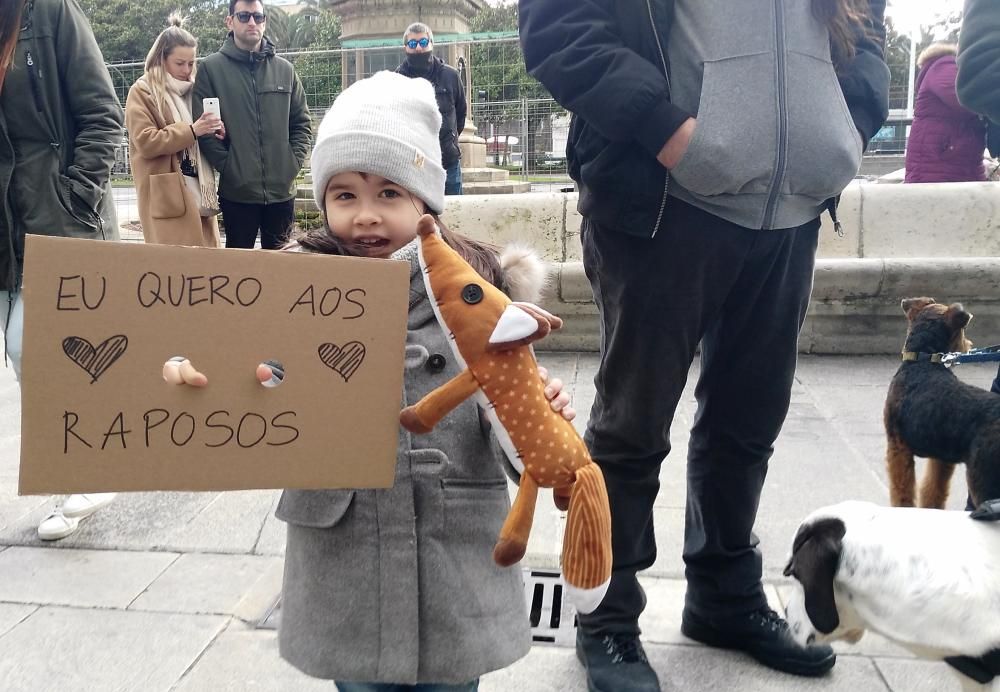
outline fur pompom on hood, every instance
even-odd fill
[[[958,48],[956,44],[947,42],[937,42],[931,44],[921,52],[917,59],[916,63],[919,68],[923,68],[939,58],[947,56],[957,56]]]
[[[515,301],[534,303],[539,302],[542,293],[548,282],[548,271],[546,265],[530,247],[517,244],[512,244],[503,248],[499,260],[503,275],[506,291],[511,299]]]

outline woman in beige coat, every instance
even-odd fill
[[[125,116],[129,139],[131,165],[137,191],[139,212],[144,238],[147,243],[213,247],[220,247],[218,224],[215,218],[218,208],[215,173],[199,151],[196,137],[213,132],[222,140],[225,136],[224,126],[218,116],[207,112],[193,123],[191,113],[191,90],[194,83],[197,40],[182,27],[182,19],[172,14],[168,27],[158,36],[146,58],[145,72],[130,89],[126,103]]]

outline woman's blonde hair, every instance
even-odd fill
[[[172,13],[168,19],[168,26],[158,35],[146,57],[144,78],[151,90],[158,108],[162,108],[162,104],[166,97],[166,77],[167,73],[164,66],[167,59],[173,50],[178,47],[197,48],[197,39],[183,27],[185,20],[179,13]],[[196,65],[191,74],[191,81],[196,75]]]

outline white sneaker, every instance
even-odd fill
[[[118,493],[93,493],[91,494],[76,494],[69,496],[63,504],[61,510],[62,514],[66,517],[80,519],[88,517],[98,510],[112,502]]]
[[[48,541],[58,540],[66,537],[76,532],[79,526],[80,519],[67,517],[57,510],[45,518],[40,524],[38,528],[38,535],[41,540]]]

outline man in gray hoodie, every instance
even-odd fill
[[[799,333],[808,306],[821,211],[835,212],[835,199],[857,172],[864,146],[887,116],[889,70],[884,61],[884,0],[573,0],[519,0],[520,37],[527,67],[573,115],[567,151],[568,169],[579,187],[584,263],[602,319],[602,356],[586,442],[604,472],[611,502],[614,563],[609,595],[594,613],[580,617],[576,651],[587,672],[590,691],[658,691],[659,683],[639,643],[638,619],[646,600],[635,573],[652,565],[656,556],[652,514],[661,464],[670,449],[669,428],[697,347],[701,344],[701,372],[696,391],[698,406],[689,443],[684,557],[688,584],[681,630],[686,636],[713,646],[743,650],[767,666],[793,674],[818,675],[831,669],[836,659],[830,647],[801,648],[790,639],[785,621],[768,607],[761,582],[762,562],[753,528],[769,458],[788,409]]]

